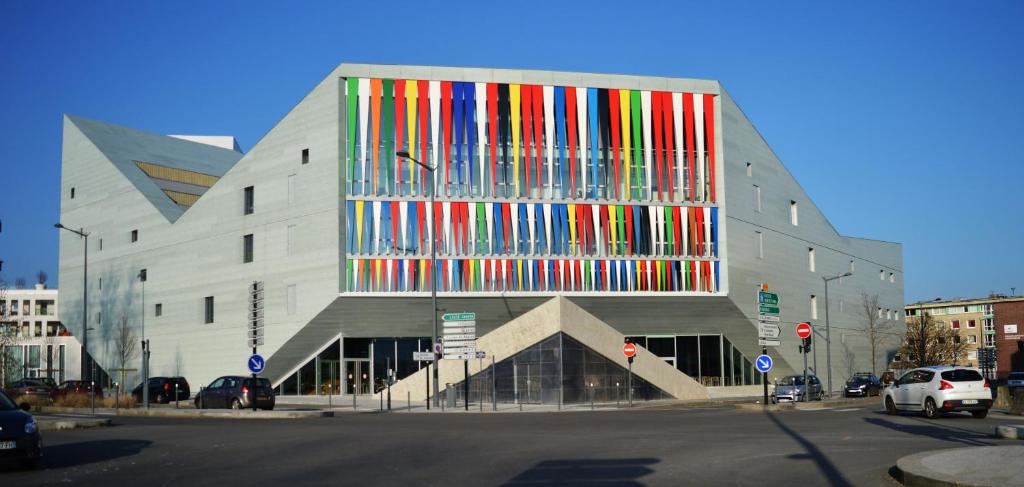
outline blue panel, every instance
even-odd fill
[[[516,210],[518,213],[518,220],[519,244],[520,254],[528,254],[527,250],[531,245],[529,241],[529,225],[527,207],[526,203],[518,203]]]
[[[598,103],[598,89],[594,88],[588,88],[588,104],[589,124],[591,144],[590,143],[591,155],[591,182],[593,190],[589,194],[589,198],[596,198],[598,186],[598,171],[599,157],[598,144],[599,140]]]
[[[474,169],[474,159],[475,137],[476,130],[475,121],[475,109],[476,105],[475,98],[475,84],[471,82],[466,82],[464,89],[465,94],[467,143],[468,154],[467,163],[468,174],[467,187],[467,195],[473,195]],[[481,193],[484,188],[480,188]]]
[[[346,220],[347,244],[347,251],[355,254],[357,241],[355,215],[355,201],[350,200],[346,202],[346,212],[347,216]]]
[[[712,248],[714,252],[713,255],[717,257],[718,255],[718,238],[717,240],[718,232],[718,209],[713,206],[710,210],[711,220],[711,232]]]
[[[503,233],[502,214],[501,203],[492,203],[493,212],[494,238],[494,253],[499,254],[503,253],[505,248],[505,242]]]
[[[560,193],[562,197],[566,197],[566,168],[565,151],[567,143],[566,140],[565,117],[565,87],[555,86],[554,91],[555,124],[557,135],[557,142],[548,140],[548,144],[555,144],[558,150],[559,170],[559,179]]]
[[[463,97],[463,87],[465,83],[459,82],[452,82],[453,97],[454,125],[456,179],[454,183],[454,190],[450,194],[459,194],[459,186],[462,181],[462,175],[461,152],[463,137],[463,112],[464,108]]]

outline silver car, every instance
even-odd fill
[[[823,392],[820,380],[814,374],[807,374],[807,380],[810,385],[805,396],[804,375],[793,375],[785,377],[780,381],[776,382],[771,398],[771,403],[788,402],[794,402],[808,400],[821,400],[823,397]]]

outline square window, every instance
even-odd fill
[[[967,321],[967,327],[970,328],[976,328],[977,325],[976,320],[972,319],[971,319]]]
[[[951,323],[951,329],[959,329],[960,327],[960,321],[958,320],[952,320]]]
[[[307,148],[302,150],[301,155],[301,163],[305,165],[309,163],[309,149]]]
[[[204,298],[205,310],[204,309],[205,323],[210,324],[214,322],[214,296],[209,296]]]
[[[244,188],[243,208],[245,209],[243,211],[245,215],[253,214],[254,210],[254,186],[249,186]]]
[[[138,238],[138,230],[132,230],[131,233],[131,237],[130,241],[133,242],[137,242]]]
[[[253,260],[253,234],[248,234],[243,237],[243,263],[251,263]]]
[[[157,318],[158,317],[162,316],[162,303],[156,303],[154,307],[154,314]]]

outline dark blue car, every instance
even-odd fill
[[[19,407],[5,392],[0,392],[0,461],[10,464],[15,463],[21,466],[31,468],[36,466],[40,463],[42,456],[42,441],[35,418],[27,412],[30,408],[26,402]]]

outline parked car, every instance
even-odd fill
[[[35,379],[38,380],[42,382],[52,389],[57,387],[57,382],[53,379],[49,377],[39,377]]]
[[[882,389],[882,384],[878,377],[870,373],[857,373],[851,379],[847,381],[844,390],[844,397],[860,397],[875,396],[879,395]]]
[[[242,376],[224,376],[213,381],[204,389],[197,393],[194,401],[196,409],[213,408],[221,408],[242,409],[251,408],[254,395],[257,409],[273,410],[275,404],[275,396],[269,380],[264,378],[257,378],[255,385],[255,395],[253,391],[253,378]]]
[[[149,401],[157,403],[168,403],[176,400],[188,400],[191,394],[189,385],[186,379],[182,377],[151,377],[148,382],[149,396]],[[130,392],[137,402],[141,403],[143,399],[142,386],[141,383]]]
[[[26,402],[18,406],[11,397],[5,393],[0,392],[0,459],[17,461],[24,467],[34,467],[40,463],[42,456],[42,440],[35,420],[32,415],[28,413],[30,407]]]
[[[48,398],[52,388],[44,382],[38,379],[32,378],[24,378],[13,383],[6,391],[11,397],[16,398],[24,396],[40,398]]]
[[[80,380],[63,381],[58,387],[51,390],[50,397],[50,401],[56,401],[67,396],[76,395],[88,395],[90,387],[88,382]],[[98,384],[94,384],[93,391],[96,397],[102,398],[103,394],[102,387]]]
[[[893,415],[903,410],[923,411],[928,418],[937,418],[946,412],[959,411],[968,411],[976,418],[985,418],[993,403],[990,385],[977,368],[957,366],[933,366],[913,369],[903,375],[884,391],[883,403],[888,414]]]
[[[805,396],[804,375],[794,375],[788,376],[777,382],[771,397],[771,402],[775,403],[787,401],[792,402],[808,400],[821,400],[823,397],[823,392],[820,380],[814,375],[808,373],[807,380],[810,385]]]
[[[1024,389],[1024,372],[1011,372],[1007,378],[1007,385],[1011,399],[1013,395],[1015,390],[1020,389]]]

